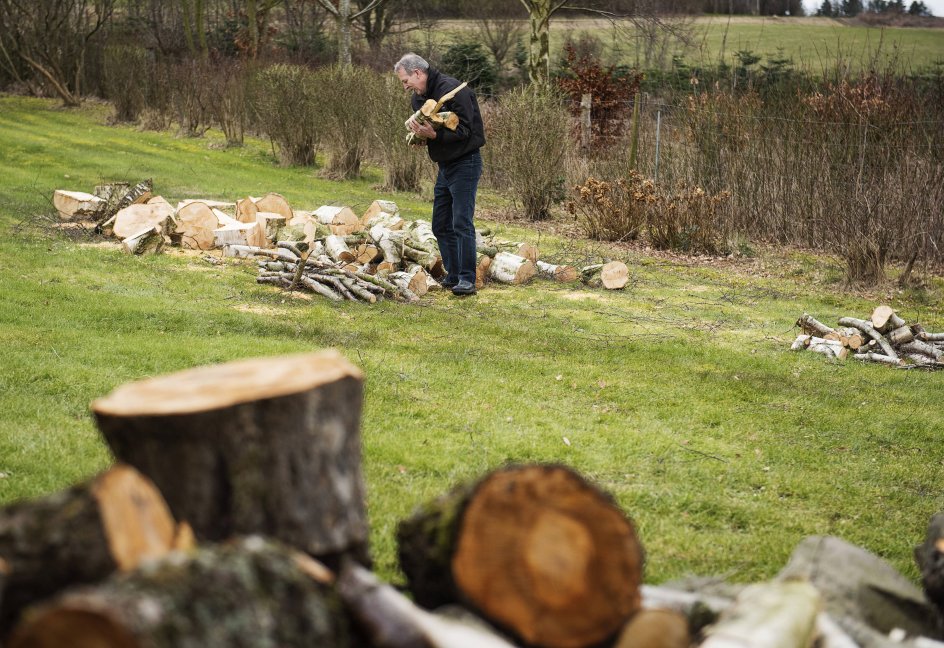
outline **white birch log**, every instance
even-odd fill
[[[891,330],[885,335],[893,346],[896,346],[910,342],[914,340],[914,334],[910,326],[905,325]]]
[[[801,351],[806,349],[810,345],[811,335],[801,334],[794,341],[791,345],[790,349],[796,351]]]
[[[392,215],[399,215],[399,208],[395,202],[387,200],[382,200],[378,199],[373,201],[361,217],[361,222],[366,226],[369,219],[375,215],[382,212]]]
[[[573,282],[577,280],[577,272],[574,267],[567,265],[556,265],[537,260],[535,264],[538,275],[544,278],[563,283]]]
[[[243,259],[251,258],[259,256],[281,260],[289,262],[294,266],[298,260],[297,256],[288,250],[280,248],[268,249],[252,246],[235,244],[222,247],[224,257]]]
[[[701,644],[701,648],[807,648],[812,645],[821,604],[820,595],[814,586],[807,582],[793,581],[751,585],[744,589],[738,597],[735,605],[724,612],[720,620],[706,631],[707,639]]]
[[[916,336],[918,340],[929,342],[944,342],[944,333],[935,333],[923,331]]]
[[[227,224],[222,227],[213,230],[214,238],[214,246],[221,247],[228,245],[238,245],[257,246],[259,239],[259,230],[258,226],[255,222],[249,223],[236,222]]]
[[[384,261],[397,268],[402,261],[402,258],[400,250],[402,246],[398,242],[392,231],[382,225],[379,224],[372,227],[369,232],[370,236],[383,255]]]
[[[279,234],[287,222],[285,216],[277,213],[261,211],[257,213],[256,221],[266,240],[274,245],[279,239]]]
[[[431,223],[424,220],[416,220],[409,226],[410,236],[419,243],[430,247],[434,250],[438,250],[438,241],[433,233]]]
[[[164,244],[164,237],[160,226],[152,226],[135,233],[123,239],[122,244],[122,249],[127,253],[134,255],[157,254],[162,251]]]
[[[94,216],[107,202],[99,197],[88,193],[64,190],[55,190],[53,197],[53,204],[57,211],[60,219],[65,220],[71,220],[77,217],[86,216]]]
[[[875,340],[882,349],[885,354],[892,358],[897,359],[898,356],[892,347],[882,334],[875,328],[872,322],[849,317],[839,318],[839,324],[842,326],[850,326],[856,328],[861,331],[867,336]]]
[[[871,314],[870,321],[876,330],[882,331],[894,313],[894,309],[887,305],[882,304],[876,307]]]
[[[337,235],[329,235],[324,240],[325,249],[328,255],[333,259],[340,262],[349,263],[355,260],[356,256],[347,245],[342,237]]]
[[[326,205],[320,207],[314,211],[313,216],[319,222],[329,227],[333,234],[343,236],[353,233],[362,229],[361,222],[354,212],[348,207],[344,206],[334,206]]]
[[[838,340],[827,340],[823,338],[811,337],[809,343],[808,350],[813,352],[822,354],[833,358],[842,360],[846,358],[849,350]]]
[[[499,252],[492,260],[488,268],[488,277],[501,283],[522,284],[531,279],[537,273],[534,263],[523,257],[506,252]]]
[[[851,357],[856,360],[868,362],[872,362],[899,366],[902,364],[900,359],[896,356],[893,357],[879,353],[869,351],[871,352],[859,353],[853,354]]]
[[[214,244],[214,230],[220,226],[219,220],[212,208],[204,203],[200,202],[191,202],[178,209],[176,217],[177,222],[176,232],[180,237],[180,243],[182,247],[188,249],[207,250],[212,248]]]
[[[599,264],[585,267],[581,271],[581,281],[591,287],[597,288],[601,287],[611,290],[623,289],[628,281],[629,275],[627,266],[623,262],[617,261],[611,261],[605,264]]]
[[[115,236],[121,239],[125,239],[144,230],[159,227],[162,233],[170,230],[173,216],[173,208],[168,204],[162,203],[154,204],[134,204],[117,212],[112,226],[112,230]]]
[[[401,230],[405,228],[406,222],[398,215],[385,212],[378,212],[364,221],[364,227],[371,228],[377,225],[381,225],[391,230]]]
[[[931,344],[920,340],[914,340],[900,345],[899,350],[904,353],[924,355],[937,361],[941,359],[942,355],[941,351]]]
[[[404,271],[409,279],[407,287],[420,298],[428,292],[428,282],[429,276],[423,267],[417,264],[412,264]]]
[[[805,312],[796,322],[796,326],[800,327],[805,333],[824,338],[828,335],[836,332],[833,328],[828,326],[817,320]]]

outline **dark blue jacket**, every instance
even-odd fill
[[[428,141],[427,145],[429,157],[436,162],[450,162],[476,151],[485,144],[484,126],[478,104],[474,93],[468,86],[460,91],[454,98],[446,102],[440,110],[453,112],[459,117],[459,124],[455,132],[442,128],[438,129],[436,138]],[[431,66],[428,70],[428,75],[425,95],[413,94],[411,101],[414,113],[429,99],[437,100],[460,85],[459,81],[440,72]]]

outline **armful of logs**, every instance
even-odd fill
[[[439,111],[443,104],[457,95],[468,83],[464,82],[436,101],[432,99],[427,100],[420,109],[415,112],[410,118],[405,121],[405,125],[409,130],[409,121],[414,120],[420,124],[428,124],[437,130],[443,127],[455,132],[460,120],[456,114],[448,111],[443,112]],[[405,139],[409,145],[425,145],[426,139],[410,131]]]

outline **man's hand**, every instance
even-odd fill
[[[421,124],[412,116],[407,122],[408,127],[412,132],[421,137],[431,140],[437,138],[437,132],[430,124]]]

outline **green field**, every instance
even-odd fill
[[[796,318],[806,311],[831,324],[842,315],[867,316],[880,300],[933,330],[944,330],[941,281],[931,279],[928,289],[901,293],[885,287],[866,295],[842,287],[840,262],[797,251],[761,251],[756,258],[693,260],[593,244],[564,234],[490,223],[507,237],[537,242],[548,259],[578,264],[613,257],[627,261],[632,277],[625,291],[604,292],[538,281],[522,287],[491,287],[464,301],[440,292],[416,305],[341,303],[297,298],[255,283],[251,264],[210,265],[198,255],[124,256],[113,242],[73,239],[50,226],[50,196],[55,188],[89,190],[100,181],[153,178],[156,191],[172,201],[188,197],[229,199],[278,190],[298,209],[339,201],[361,209],[376,197],[394,199],[409,219],[429,216],[430,204],[419,195],[378,194],[376,169],[360,182],[323,181],[313,169],[278,168],[266,143],[251,141],[241,149],[221,149],[216,138],[194,140],[106,125],[107,105],[93,104],[68,112],[47,101],[2,96],[0,105],[0,397],[0,504],[53,492],[104,469],[112,461],[89,416],[88,403],[125,382],[207,363],[335,347],[367,374],[362,430],[373,550],[381,575],[396,579],[394,527],[417,504],[505,462],[565,462],[607,489],[635,521],[647,550],[646,581],[656,583],[693,573],[749,581],[774,576],[803,536],[832,533],[877,552],[913,579],[912,546],[922,540],[929,516],[944,507],[944,425],[940,412],[943,374],[827,362],[822,357],[788,352]],[[498,206],[503,200],[486,191],[482,205]]]

